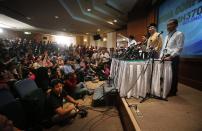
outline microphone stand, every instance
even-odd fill
[[[167,99],[157,96],[151,94],[152,84],[153,77],[154,63],[154,50],[152,49],[150,53],[151,53],[150,58],[151,60],[152,58],[151,67],[151,75],[150,82],[149,93],[147,93],[145,97],[139,102],[142,103],[151,98],[157,99],[160,100],[169,101]],[[161,94],[161,89],[160,92]]]

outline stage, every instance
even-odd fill
[[[148,131],[198,131],[202,130],[202,117],[201,119],[202,113],[202,92],[199,91],[187,86],[182,84],[178,84],[179,89],[178,94],[177,96],[169,97],[168,96],[168,101],[162,101],[154,99],[150,99],[146,101],[143,103],[139,103],[140,100],[133,98],[128,99],[122,98],[123,105],[125,105],[125,109],[129,109],[128,112],[128,116],[130,116],[126,119],[130,119],[133,127],[137,130]],[[135,107],[127,107],[127,103],[129,103],[129,105],[136,105],[137,103],[137,111],[135,111]],[[131,130],[133,129],[128,129]]]

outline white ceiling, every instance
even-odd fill
[[[7,16],[3,14],[0,14],[0,27],[5,28],[14,29],[15,30],[30,29],[30,30],[34,29],[34,27],[24,23],[12,18]]]

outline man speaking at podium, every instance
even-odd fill
[[[165,36],[165,41],[161,55],[161,59],[164,60],[171,60],[172,62],[172,76],[173,74],[171,88],[169,95],[171,96],[175,96],[177,92],[178,76],[179,57],[181,52],[183,48],[184,40],[184,34],[182,32],[178,31],[177,32],[178,20],[176,19],[170,19],[167,24],[167,29],[168,33],[166,37]]]
[[[153,51],[153,56],[151,56],[157,59],[159,58],[161,49],[162,47],[162,40],[161,33],[158,33],[156,30],[156,25],[155,23],[151,23],[148,27],[148,31],[150,36],[148,39],[147,44],[147,49],[149,53],[149,50]]]

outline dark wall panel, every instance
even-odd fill
[[[187,85],[200,90],[202,91],[202,58],[181,58],[180,63],[180,68],[179,66],[180,71],[179,72],[179,76],[180,82]]]

